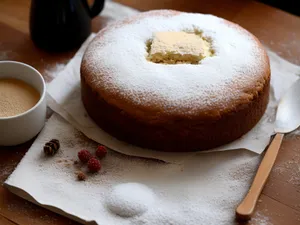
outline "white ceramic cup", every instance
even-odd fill
[[[44,80],[42,76],[37,70],[30,66],[26,64],[18,62],[12,61],[0,61],[0,78],[12,78],[16,79],[21,80],[35,88],[40,94],[40,98],[38,102],[34,107],[23,113],[15,116],[7,117],[0,117],[0,146],[9,146],[21,144],[31,139],[38,134],[43,127],[45,123],[47,106],[46,103],[46,86]]]

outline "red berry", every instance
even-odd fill
[[[81,162],[85,163],[88,162],[91,157],[92,159],[92,154],[87,150],[82,150],[78,152],[78,158],[79,158]]]
[[[107,152],[107,150],[105,146],[101,145],[100,144],[97,148],[96,152],[96,156],[100,159],[104,158],[106,156]]]
[[[89,171],[94,173],[97,172],[101,169],[101,165],[99,160],[95,158],[91,158],[88,162],[88,167]]]

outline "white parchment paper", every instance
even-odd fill
[[[160,161],[129,156],[112,151],[101,161],[102,169],[98,174],[88,174],[86,165],[73,163],[77,158],[77,152],[81,149],[87,149],[94,154],[97,144],[91,141],[56,113],[54,113],[39,136],[13,173],[5,183],[5,187],[14,193],[24,198],[60,214],[67,216],[82,223],[90,224],[129,225],[165,225],[169,224],[178,225],[197,225],[234,224],[234,211],[249,187],[252,178],[260,159],[260,155],[245,150],[216,152],[201,154],[189,159],[183,164],[164,163]],[[42,150],[44,143],[55,137],[60,140],[61,147],[58,153],[52,157],[45,156]],[[78,182],[76,174],[79,170],[86,173],[87,180]],[[152,197],[151,204],[144,204],[150,197],[144,192],[144,188],[149,189]],[[121,185],[129,186],[118,191],[116,196],[111,193]],[[114,207],[110,207],[111,202],[115,203]],[[134,215],[135,211],[142,212]]]

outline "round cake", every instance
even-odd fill
[[[187,13],[169,10],[158,10],[141,13],[135,16],[113,24],[100,31],[89,45],[84,54],[81,66],[81,81],[82,101],[89,115],[99,127],[118,139],[142,147],[165,151],[194,151],[210,149],[234,141],[252,129],[262,117],[268,104],[270,80],[270,67],[268,57],[263,47],[256,37],[238,25],[221,18],[210,15]]]

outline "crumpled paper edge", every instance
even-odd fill
[[[49,210],[56,213],[66,217],[77,222],[88,225],[98,225],[98,223],[96,221],[92,220],[87,220],[82,217],[78,216],[75,216],[75,214],[71,212],[67,212],[59,208],[52,205],[48,205],[47,203],[43,203],[43,201],[39,201],[26,191],[16,186],[12,185],[9,184],[9,182],[5,182],[3,186],[9,190],[9,191],[18,196],[23,198],[24,199]]]

